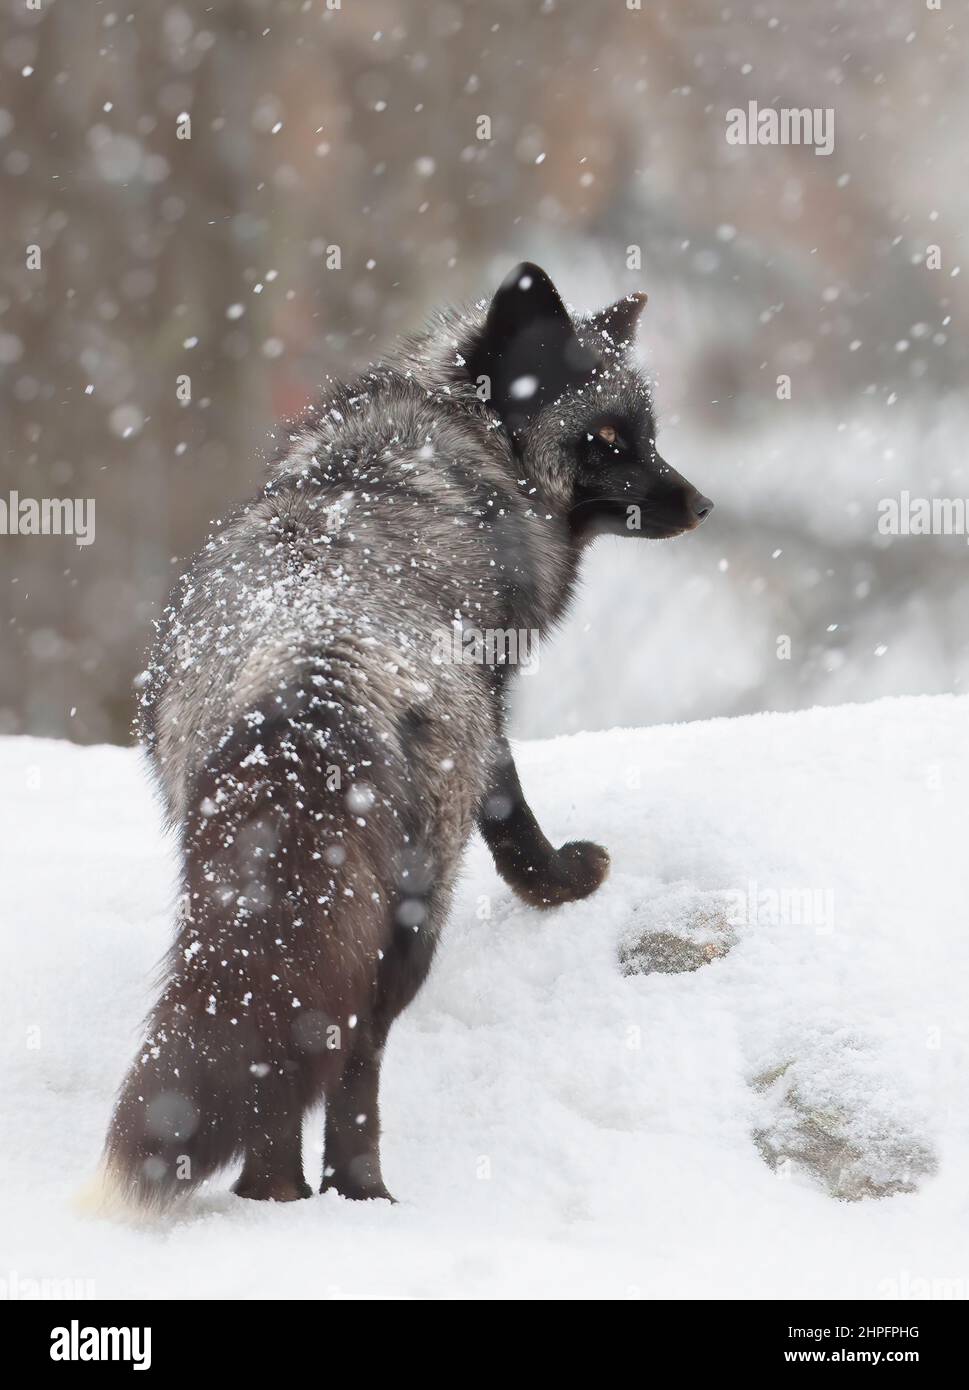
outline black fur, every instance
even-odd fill
[[[549,634],[567,610],[584,545],[601,533],[664,538],[696,527],[712,505],[658,456],[648,385],[626,351],[645,297],[632,295],[589,319],[572,319],[544,271],[526,263],[505,280],[486,313],[451,313],[357,383],[333,388],[290,438],[261,494],[226,517],[178,583],[161,625],[143,703],[143,730],[183,854],[182,911],[160,998],[117,1104],[106,1144],[107,1173],[127,1196],[159,1204],[241,1160],[235,1191],[249,1198],[288,1200],[307,1196],[300,1141],[303,1113],[326,1098],[324,1186],[353,1198],[388,1197],[380,1167],[378,1091],[381,1058],[392,1022],[414,997],[430,966],[467,839],[477,823],[503,878],[529,903],[546,909],[593,893],[608,873],[608,853],[588,841],[552,846],[527,805],[504,733],[510,665],[504,656],[469,662],[442,657],[439,639],[468,629]]]

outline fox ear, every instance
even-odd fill
[[[523,261],[507,276],[493,297],[481,335],[468,357],[469,376],[488,393],[485,397],[515,439],[544,405],[556,399],[566,390],[589,380],[600,361],[580,344],[571,319],[548,275],[537,266]]]
[[[591,316],[587,322],[588,329],[594,336],[605,335],[616,348],[623,348],[633,341],[640,316],[647,302],[647,295],[643,292],[637,292],[624,297]]]

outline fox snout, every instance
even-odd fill
[[[692,494],[689,500],[688,507],[693,519],[693,529],[700,525],[712,511],[714,507],[713,501],[695,489],[692,489]]]
[[[652,486],[649,499],[657,526],[661,532],[665,526],[667,535],[674,535],[694,530],[709,516],[714,506],[714,502],[663,460],[659,460],[661,471],[659,477]]]

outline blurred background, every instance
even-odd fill
[[[260,483],[274,422],[299,414],[326,374],[351,374],[441,301],[485,297],[520,257],[544,263],[567,300],[583,311],[636,287],[649,291],[641,348],[655,380],[663,454],[718,504],[701,533],[670,543],[601,542],[588,560],[583,594],[558,642],[542,649],[540,673],[520,681],[517,732],[533,735],[968,688],[969,558],[965,536],[880,536],[877,501],[900,493],[969,498],[967,378],[969,23],[966,1],[812,0],[726,6],[719,0],[421,0],[216,0],[200,5],[128,0],[2,0],[0,127],[3,227],[0,275],[0,496],[95,498],[97,539],[0,536],[0,731],[126,743],[153,615],[213,518]],[[749,103],[834,110],[834,150],[727,144],[727,111]]]

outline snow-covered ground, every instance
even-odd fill
[[[969,1295],[969,1201],[967,1194],[969,1069],[966,790],[969,780],[969,698],[944,696],[558,739],[519,749],[523,782],[550,837],[595,837],[612,850],[613,874],[596,897],[545,916],[516,902],[475,841],[449,928],[427,987],[393,1034],[384,1071],[384,1173],[400,1204],[351,1204],[333,1194],[281,1207],[235,1199],[227,1185],[189,1200],[163,1226],[139,1230],[76,1214],[71,1197],[94,1168],[114,1091],[134,1049],[153,970],[169,935],[174,863],[137,753],[24,739],[0,739],[0,844],[3,848],[2,1073],[4,1170],[0,1179],[0,1278],[14,1294],[70,1282],[98,1297],[600,1296],[605,1297],[884,1297]],[[319,1163],[320,1117],[306,1129],[308,1169]]]

